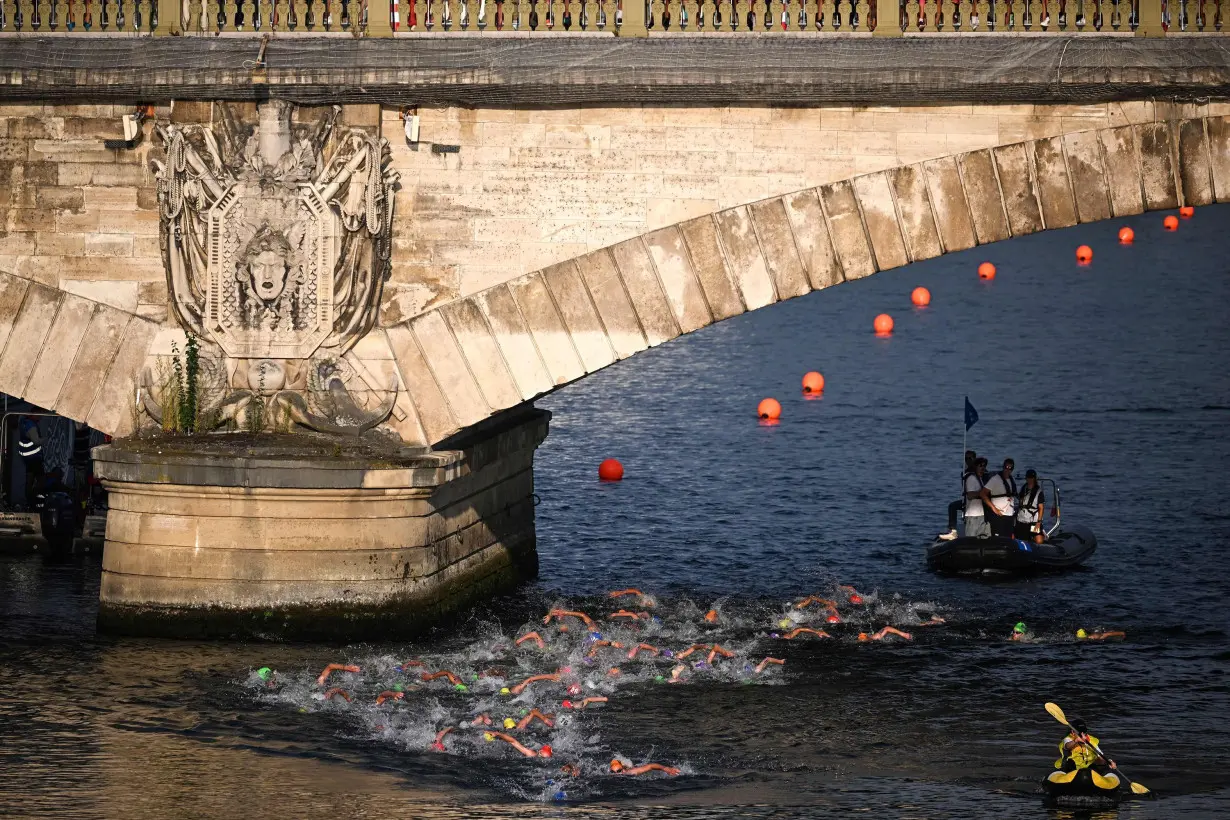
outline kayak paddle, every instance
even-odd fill
[[[1056,704],[1048,701],[1045,705],[1046,711],[1059,722],[1067,726],[1075,736],[1080,734],[1067,720],[1063,710]],[[1133,793],[1140,795],[1149,794],[1150,790],[1138,782],[1134,782],[1116,767],[1114,771],[1128,783]],[[1092,749],[1101,757],[1106,758],[1096,743],[1091,743]]]

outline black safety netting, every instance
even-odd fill
[[[1140,98],[1195,100],[1230,96],[1230,37],[1215,35],[1155,39],[1108,35],[947,35],[895,38],[789,37],[768,33],[632,38],[557,35],[514,38],[464,36],[377,39],[273,36],[259,65],[260,37],[24,37],[0,41],[0,99],[55,101],[282,98],[306,104],[335,102],[438,103],[469,105],[554,105],[652,103],[721,104],[736,103],[894,105],[943,102],[1011,103],[1100,101]]]

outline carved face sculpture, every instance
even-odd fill
[[[280,298],[294,278],[291,273],[293,250],[289,241],[280,233],[266,225],[262,227],[250,241],[245,249],[238,277],[247,287],[251,293],[268,306]]]

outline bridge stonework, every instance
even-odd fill
[[[428,444],[627,356],[726,317],[884,268],[1035,230],[1226,197],[1225,103],[1172,104],[1138,101],[1078,105],[924,106],[895,108],[641,105],[561,108],[421,108],[420,142],[406,141],[397,106],[345,105],[343,122],[380,131],[392,144],[393,167],[402,177],[396,198],[392,269],[377,327],[352,354],[374,372],[401,384],[392,424],[407,442]],[[151,161],[162,153],[151,133],[134,150],[107,150],[101,140],[117,137],[123,105],[0,104],[0,390],[117,435],[133,429],[139,375],[184,339],[170,316]],[[178,101],[157,107],[155,117],[178,123],[218,121],[219,103]],[[255,118],[254,103],[226,103],[239,120]],[[322,108],[302,108],[298,119],[318,117]]]

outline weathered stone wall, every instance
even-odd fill
[[[103,566],[100,623],[111,630],[144,634],[335,637],[414,635],[449,613],[536,575],[532,455],[547,433],[548,413],[532,411],[488,429],[476,430],[447,449],[390,464],[338,456],[263,456],[257,451],[245,459],[176,452],[174,444],[159,445],[157,454],[116,445],[98,450],[95,466],[110,496]]]
[[[420,108],[421,142],[417,147],[406,144],[396,108],[384,108],[384,132],[393,144],[395,166],[403,176],[398,202],[394,274],[384,311],[385,323],[397,322],[429,307],[689,218],[858,175],[964,152],[1084,130],[1183,117],[1230,114],[1230,104],[1176,106],[1145,101],[1080,105],[966,105],[862,108],[838,107],[697,107],[675,106],[583,107],[527,110],[444,108]],[[459,153],[432,153],[431,143],[460,146]]]
[[[1230,116],[1109,127],[980,149],[873,172],[689,219],[512,279],[385,329],[427,441],[435,441],[501,410],[645,349],[736,314],[881,270],[1015,236],[1145,211],[1230,201]]]

